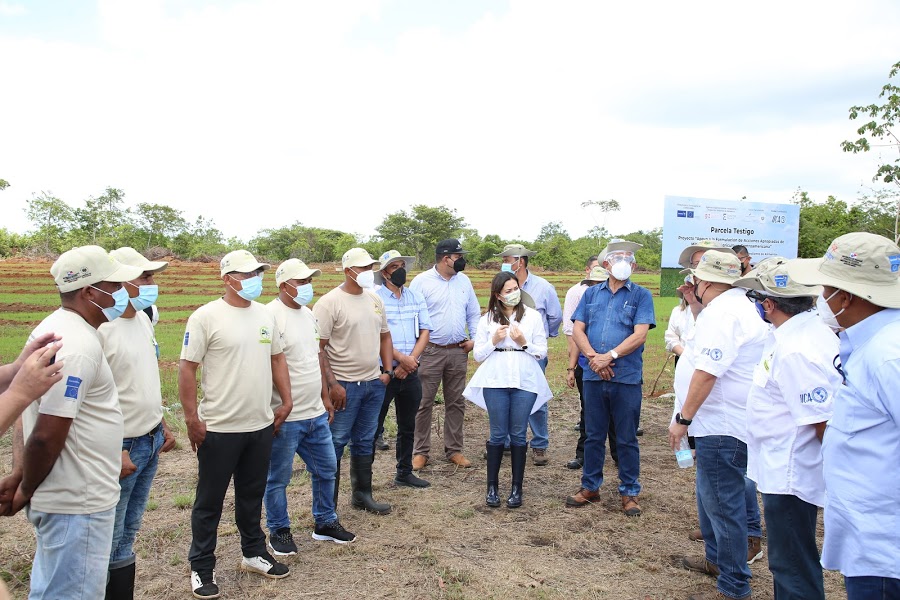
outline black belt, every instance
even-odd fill
[[[460,347],[458,345],[468,340],[462,340],[459,342],[445,345],[435,344],[437,343],[428,342],[428,345],[434,347],[444,349],[450,349]]]
[[[145,435],[148,436],[153,437],[160,430],[162,426],[162,422],[161,422],[149,432]]]
[[[515,351],[520,352],[524,352],[525,350],[521,348],[494,348],[494,352],[510,352]]]

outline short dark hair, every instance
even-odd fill
[[[595,261],[599,261],[598,255],[592,255],[592,256],[588,258],[585,264],[585,268],[590,267],[591,263]]]
[[[749,254],[749,252],[745,245],[736,245],[732,247],[732,249],[736,254],[741,252]]]
[[[815,302],[815,298],[811,296],[803,296],[791,298],[784,298],[772,296],[768,296],[780,311],[791,316],[797,315],[812,309]]]

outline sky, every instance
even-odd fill
[[[546,223],[557,221],[576,239],[598,224],[616,234],[662,226],[664,195],[786,203],[799,187],[816,199],[856,199],[877,169],[879,154],[850,155],[841,151],[840,141],[855,138],[856,125],[847,118],[850,105],[873,103],[899,55],[894,45],[900,25],[900,4],[896,0],[753,2],[647,0],[643,2],[494,0],[252,0],[37,1],[0,0],[0,176],[12,185],[0,194],[4,227],[21,233],[31,228],[23,211],[31,195],[45,190],[75,207],[109,187],[124,189],[126,204],[159,203],[179,208],[187,219],[212,218],[225,235],[248,240],[260,230],[299,223],[371,236],[386,215],[420,204],[453,208],[478,234],[533,241]],[[583,202],[617,199],[622,211],[607,216]]]

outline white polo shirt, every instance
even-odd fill
[[[836,393],[833,415],[823,439],[823,464],[827,495],[824,516],[825,535],[821,561],[824,568],[839,571],[847,577],[874,576],[900,579],[900,390],[900,309],[885,309],[840,333],[840,358],[846,380]]]
[[[748,391],[751,385],[753,370],[760,359],[770,326],[762,321],[751,301],[746,298],[744,290],[734,288],[721,294],[700,312],[696,320],[694,338],[682,355],[676,373],[675,387],[676,395],[683,404],[694,370],[702,370],[718,378],[710,393],[695,415],[689,429],[689,435],[697,437],[720,435],[735,437],[743,442],[747,441],[745,418]]]
[[[813,424],[824,422],[831,418],[835,390],[842,384],[842,377],[833,365],[839,349],[838,338],[812,310],[794,316],[775,330],[767,342],[761,359],[755,369],[747,405],[748,476],[756,482],[760,493],[792,495],[817,506],[824,506],[825,496],[821,444],[816,436]]]

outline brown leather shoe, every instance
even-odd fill
[[[751,565],[755,562],[763,557],[763,551],[761,545],[761,537],[750,536],[748,539],[748,565]]]
[[[719,570],[717,566],[703,557],[693,557],[683,556],[681,562],[682,565],[685,569],[705,574],[717,579],[719,574]]]
[[[639,497],[635,496],[622,496],[622,506],[625,515],[630,517],[639,516],[641,515],[641,509],[637,501]]]
[[[532,454],[533,462],[534,466],[546,466],[549,462],[549,458],[547,455],[547,450],[540,448],[532,448]]]
[[[457,452],[449,457],[448,460],[453,463],[462,468],[469,468],[472,466],[470,461],[460,452]]]
[[[425,467],[429,463],[429,459],[427,455],[418,454],[413,457],[412,462],[412,469],[417,471]]]
[[[584,488],[581,488],[575,495],[567,497],[565,503],[567,507],[580,507],[593,502],[600,497],[599,490],[595,491],[591,491]]]
[[[689,540],[697,542],[703,542],[704,540],[703,535],[700,529],[692,530],[688,535]]]

